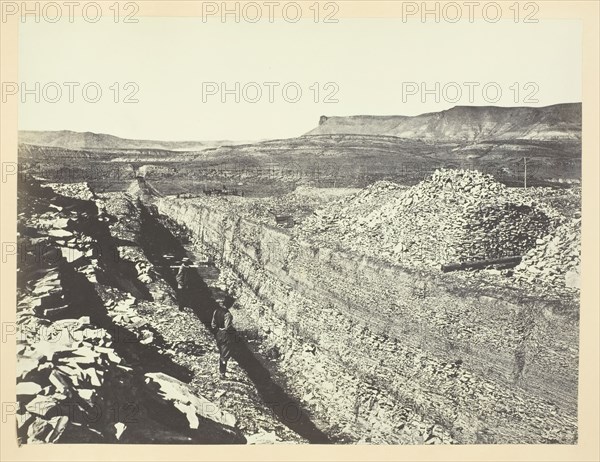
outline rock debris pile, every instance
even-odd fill
[[[81,317],[77,319],[64,319],[50,323],[34,315],[33,310],[19,310],[19,326],[17,372],[17,396],[21,407],[17,415],[19,435],[29,443],[54,442],[68,442],[63,437],[79,439],[90,442],[101,441],[103,434],[88,424],[96,420],[105,376],[109,370],[119,367],[122,360],[112,347],[112,337],[106,330],[91,325],[89,317]]]
[[[541,284],[553,287],[579,288],[581,257],[581,218],[568,221],[543,238],[536,241],[536,246],[526,253],[519,266],[515,267],[515,277],[519,280],[534,284]]]
[[[50,188],[58,194],[67,197],[79,199],[84,200],[92,200],[95,196],[91,190],[87,182],[81,182],[77,183],[47,183],[43,186]]]
[[[377,182],[356,194],[331,203],[306,220],[301,227],[301,234],[313,242],[336,246],[385,259],[393,263],[407,263],[431,266],[448,263],[490,259],[523,254],[534,246],[536,241],[544,236],[553,225],[553,216],[533,202],[494,180],[492,176],[477,171],[439,169],[426,180],[406,190],[391,182]]]

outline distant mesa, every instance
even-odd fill
[[[479,142],[520,140],[531,141],[553,141],[581,142],[582,103],[567,103],[541,107],[457,106],[447,110],[414,116],[392,115],[388,116],[368,115],[359,115],[342,117],[321,115],[317,127],[296,139],[305,143],[306,137],[321,135],[354,135],[392,137],[400,139],[467,143],[471,144]],[[25,145],[89,151],[133,150],[202,151],[219,148],[251,146],[262,143],[255,141],[208,140],[204,141],[163,141],[127,139],[105,134],[64,130],[60,131],[19,131],[19,144]]]
[[[447,110],[413,116],[402,116],[398,115],[386,116],[361,115],[342,117],[320,116],[318,127],[308,132],[305,136],[320,135],[337,135],[341,134],[354,135],[389,136],[410,139],[461,141],[508,140],[581,140],[581,103],[566,103],[542,107],[457,106]]]

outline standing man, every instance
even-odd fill
[[[226,297],[222,304],[219,305],[213,314],[211,325],[216,331],[216,340],[220,355],[219,360],[219,371],[222,379],[225,378],[227,363],[231,356],[231,352],[233,345],[233,338],[234,334],[232,325],[233,317],[229,309],[233,304],[234,301],[232,297]]]
[[[189,265],[190,261],[188,257],[183,257],[181,265],[176,276],[177,286],[177,295],[179,306],[179,310],[182,312],[189,298],[189,291],[191,275],[190,273],[191,269]]]

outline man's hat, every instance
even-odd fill
[[[229,295],[225,295],[224,299],[222,301],[222,305],[226,308],[228,309],[232,307],[235,302],[235,298]]]

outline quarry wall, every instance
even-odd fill
[[[221,281],[239,300],[233,312],[237,329],[257,333],[266,351],[272,352],[276,368],[288,386],[325,425],[328,431],[373,442],[406,443],[456,442],[461,443],[574,443],[577,439],[578,302],[535,298],[510,287],[487,286],[460,276],[389,265],[359,255],[314,247],[295,238],[286,230],[240,217],[232,206],[209,207],[198,198],[193,201],[166,197],[156,200],[157,211],[187,228],[202,250],[211,256],[221,272]]]

